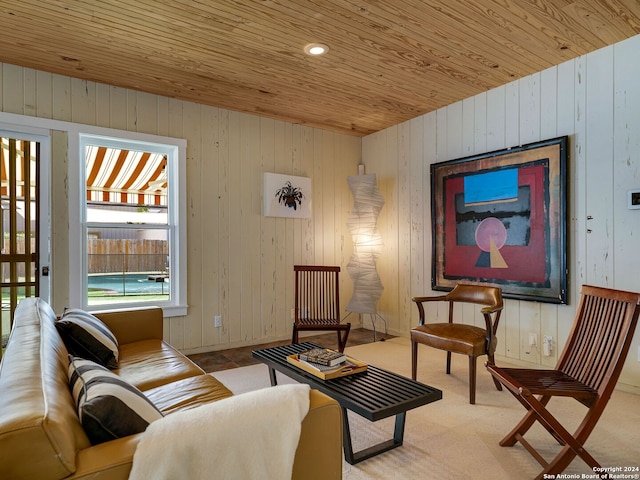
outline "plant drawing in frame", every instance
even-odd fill
[[[431,180],[433,235],[432,287],[436,290],[451,290],[459,281],[501,287],[504,297],[562,304],[567,303],[566,230],[567,136],[431,165]]]
[[[268,173],[264,173],[264,215],[269,216],[299,218],[311,218],[311,178],[296,176]]]
[[[304,197],[301,188],[293,186],[290,181],[286,181],[284,186],[276,191],[275,197],[277,198],[279,203],[284,205],[289,208],[292,208],[297,211],[297,207],[302,205],[302,201]]]

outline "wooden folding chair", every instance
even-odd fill
[[[485,365],[489,372],[519,400],[527,411],[520,423],[500,442],[500,446],[512,446],[519,441],[544,468],[537,479],[544,478],[545,474],[557,476],[578,456],[592,468],[601,466],[584,447],[585,443],[603,412],[619,377],[629,349],[640,311],[640,294],[584,285],[581,290],[581,297],[569,338],[554,370],[511,368],[501,368],[491,364]],[[588,408],[584,418],[573,435],[545,408],[553,396],[572,397]],[[563,447],[550,463],[522,437],[537,420]]]
[[[346,345],[351,323],[341,323],[340,314],[339,289],[339,266],[328,266],[294,265],[295,281],[295,307],[292,343],[299,343],[299,331],[321,331],[336,330],[338,338],[338,351],[343,352]]]

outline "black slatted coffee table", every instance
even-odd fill
[[[411,409],[442,399],[442,392],[435,388],[371,365],[364,372],[325,381],[288,363],[286,357],[311,348],[322,347],[314,343],[305,342],[252,351],[252,356],[269,367],[271,385],[277,385],[276,370],[299,382],[306,383],[336,400],[343,410],[343,433],[344,453],[346,461],[352,465],[378,454],[402,445],[403,441],[406,412]],[[347,410],[352,411],[372,422],[396,415],[393,438],[355,453],[352,446]]]

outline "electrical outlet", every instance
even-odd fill
[[[543,341],[543,352],[544,356],[551,356],[553,349],[553,338],[550,336],[544,336]]]
[[[531,332],[529,334],[529,346],[537,346],[537,333]]]
[[[222,327],[222,319],[221,315],[216,315],[214,318],[214,326],[217,327]]]

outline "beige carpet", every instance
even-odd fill
[[[539,464],[519,445],[509,448],[499,447],[498,442],[522,417],[524,409],[509,392],[496,390],[490,376],[484,368],[482,357],[478,362],[476,405],[468,405],[467,357],[454,354],[451,375],[444,374],[445,352],[421,346],[417,380],[442,389],[443,400],[408,411],[403,446],[364,461],[353,466],[343,462],[343,478],[347,480],[370,479],[403,479],[414,478],[506,480],[534,478],[541,470]],[[625,467],[640,466],[640,396],[616,391],[586,445],[591,454],[604,466]],[[405,338],[395,338],[388,341],[350,347],[346,350],[352,357],[410,377],[410,341]],[[267,367],[263,364],[218,372],[214,374],[236,394],[269,386]],[[392,437],[393,417],[372,423],[350,412],[349,418],[355,451]],[[565,423],[571,432],[582,418],[584,407],[572,400],[550,402],[549,408],[560,418],[571,419]],[[526,438],[550,460],[559,447],[546,431],[536,425]],[[593,473],[580,459],[575,459],[565,474]],[[279,383],[292,382],[287,378],[278,374]]]

